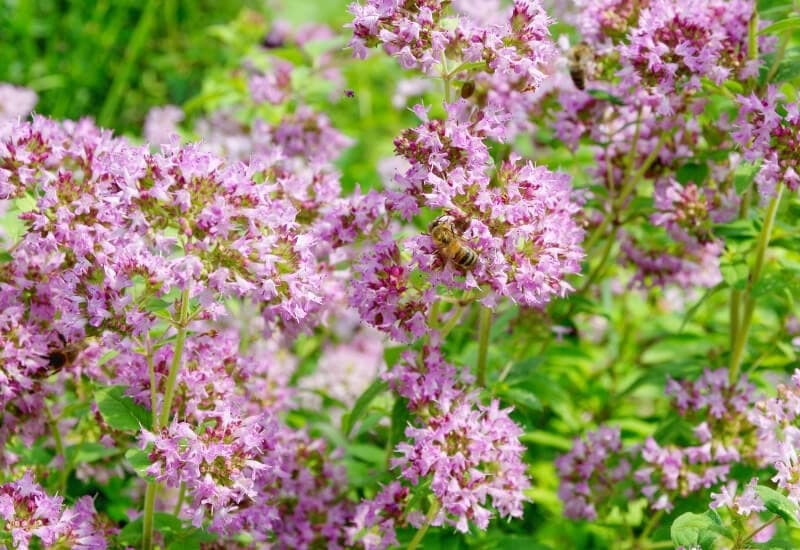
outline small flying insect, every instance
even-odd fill
[[[58,337],[62,345],[50,349],[47,355],[40,356],[47,359],[48,363],[46,368],[37,374],[36,378],[46,378],[61,371],[65,367],[70,366],[85,347],[83,342],[68,344],[64,336],[58,332]]]
[[[442,215],[435,219],[429,226],[429,233],[440,254],[444,259],[449,261],[462,270],[468,270],[473,268],[478,259],[478,253],[466,244],[457,228],[452,216]]]
[[[580,42],[569,50],[568,57],[568,67],[571,78],[575,86],[580,90],[584,90],[587,73],[589,73],[589,67],[594,55],[589,45],[585,42]]]

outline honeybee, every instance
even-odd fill
[[[72,364],[80,353],[85,347],[83,342],[67,344],[66,340],[62,334],[58,332],[58,337],[62,345],[51,349],[47,355],[40,356],[48,360],[48,366],[37,374],[36,378],[45,378],[62,370],[63,368]]]
[[[585,86],[586,75],[589,71],[589,65],[594,57],[594,55],[589,45],[585,42],[580,42],[569,50],[568,57],[568,67],[571,78],[575,86],[580,90],[584,90]]]
[[[429,226],[429,232],[432,239],[442,257],[446,260],[450,261],[456,266],[464,270],[468,270],[474,267],[478,259],[478,254],[464,242],[456,228],[456,226],[452,216],[442,215],[435,219]]]

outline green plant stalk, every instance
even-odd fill
[[[733,288],[731,292],[730,311],[729,310],[730,320],[730,340],[729,344],[731,349],[735,348],[736,338],[740,327],[741,319],[740,321],[742,292],[740,290]]]
[[[779,183],[776,190],[776,194],[770,201],[762,228],[758,239],[754,264],[750,272],[745,298],[743,311],[734,342],[730,363],[729,379],[733,384],[738,380],[743,354],[755,308],[755,300],[752,294],[753,288],[758,281],[762,271],[770,239],[783,190],[783,186]]]
[[[172,361],[169,372],[161,412],[156,419],[155,409],[153,411],[154,421],[154,430],[158,431],[168,422],[174,397],[175,386],[178,373],[181,367],[187,329],[189,305],[189,290],[185,289],[181,295],[178,316],[174,323],[178,330],[176,337]],[[144,550],[152,550],[153,546],[154,515],[155,501],[158,485],[156,481],[149,481],[146,489],[143,517],[143,529],[142,546]]]
[[[451,91],[450,80],[451,76],[448,72],[447,65],[447,58],[443,52],[441,58],[442,68],[442,72],[441,76],[443,83],[444,92],[444,96],[445,102],[449,104],[451,101]]]
[[[178,516],[182,509],[186,490],[186,486],[184,482],[180,483],[180,488],[178,497],[173,513],[174,516]]]
[[[743,545],[742,548],[745,548],[744,544],[745,545],[756,536],[760,532],[776,522],[781,518],[776,515],[768,521],[753,531],[753,532],[746,536],[742,542]]]
[[[143,525],[142,550],[152,550],[153,546],[154,516],[155,500],[157,488],[157,483],[154,481],[149,481],[146,490],[143,515]]]
[[[742,292],[738,289],[731,289],[730,309],[729,313],[730,321],[730,339],[729,344],[731,349],[735,347],[736,337],[740,327],[741,317],[741,308]],[[738,214],[740,219],[745,219],[748,215],[753,185],[752,180],[742,194]]]
[[[187,332],[187,326],[189,303],[189,290],[187,289],[182,292],[180,302],[180,309],[178,317],[175,321],[178,331],[176,337],[172,361],[165,388],[165,393],[158,424],[159,428],[165,426],[169,420],[174,395],[176,380],[181,367],[183,351]]]
[[[157,9],[160,4],[159,0],[148,0],[143,12],[133,32],[129,43],[125,51],[123,63],[114,77],[108,94],[98,117],[98,121],[101,126],[109,126],[118,109],[129,80],[141,53],[150,36],[151,30],[156,20]]]
[[[668,138],[669,134],[663,132],[654,148],[635,173],[630,176],[627,180],[616,200],[612,202],[612,210],[610,215],[604,217],[603,221],[592,233],[584,245],[584,251],[590,251],[603,235],[615,216],[619,209],[624,203],[632,192],[637,182],[652,165],[655,161],[661,149]]]
[[[477,370],[477,383],[484,388],[486,385],[486,375],[488,355],[488,349],[489,339],[492,321],[492,309],[481,305],[479,312],[478,330],[479,334],[479,344]]]
[[[438,501],[434,500],[429,509],[424,523],[421,528],[417,532],[409,544],[406,550],[415,550],[418,546],[424,537],[433,520],[439,512],[440,506]]]
[[[58,428],[57,422],[48,404],[45,402],[44,410],[48,421],[48,424],[52,433],[57,453],[63,460],[63,464],[59,476],[59,489],[62,493],[65,489],[69,470],[67,462],[67,458],[62,438]]]

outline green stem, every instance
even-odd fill
[[[189,290],[185,289],[181,294],[179,311],[176,319],[173,321],[178,330],[176,337],[172,361],[167,381],[160,415],[156,418],[155,408],[153,409],[154,423],[153,430],[158,431],[168,423],[174,396],[176,380],[182,363],[182,358],[187,330],[189,305]],[[147,487],[143,515],[143,550],[152,550],[153,546],[154,514],[156,495],[158,488],[157,481],[149,481]]]
[[[57,455],[61,457],[63,462],[59,475],[59,490],[63,493],[66,487],[66,483],[68,476],[69,468],[62,437],[58,429],[57,421],[53,415],[49,406],[45,401],[44,408],[48,422],[55,444]]]
[[[406,550],[415,550],[424,537],[430,525],[438,513],[440,506],[437,500],[431,504],[424,523],[421,528],[417,532],[409,544]]]
[[[153,351],[149,333],[147,333],[145,341],[146,361],[148,366],[148,370],[150,385],[151,408],[152,418],[152,427],[155,431],[158,428],[157,423],[157,417],[156,413],[157,407],[157,389],[155,371],[153,360]]]
[[[150,36],[150,32],[156,20],[156,12],[160,2],[156,0],[148,0],[135,29],[132,34],[124,55],[122,65],[116,73],[108,94],[98,117],[99,125],[104,126],[109,126],[118,109],[121,100],[139,57]]]
[[[735,347],[737,335],[740,327],[740,323],[742,292],[734,287],[731,292],[731,298],[729,316],[730,314],[730,348],[732,349]]]
[[[184,482],[181,482],[180,487],[178,498],[173,512],[173,515],[177,517],[181,512],[185,496],[186,486]]]
[[[157,488],[157,484],[154,480],[148,483],[146,491],[143,515],[143,526],[142,549],[145,550],[152,550],[153,546],[153,536],[155,500]]]
[[[481,305],[479,312],[479,324],[478,328],[479,334],[479,344],[477,370],[477,384],[486,387],[486,376],[489,338],[492,320],[492,309]]]
[[[652,166],[666,141],[669,137],[669,133],[662,133],[658,141],[653,149],[640,166],[635,173],[631,174],[627,179],[620,193],[612,203],[611,211],[594,231],[584,245],[584,250],[588,253],[604,234],[606,229],[610,225],[620,209],[633,191],[636,184],[648,169]]]
[[[577,293],[581,294],[585,293],[594,282],[602,273],[610,256],[611,251],[615,242],[615,238],[617,231],[617,226],[612,231],[612,232],[607,241],[598,264],[589,276]]]
[[[181,367],[183,351],[187,330],[187,324],[189,304],[189,290],[187,289],[182,292],[180,303],[180,309],[178,317],[175,321],[178,331],[176,337],[172,361],[165,389],[165,393],[158,424],[159,428],[165,426],[169,420],[174,395],[176,380]]]
[[[445,102],[449,104],[451,101],[451,91],[450,80],[451,76],[448,72],[447,65],[447,58],[443,52],[441,57],[442,69],[442,78],[444,89],[444,96]]]
[[[756,529],[743,539],[743,545],[747,543],[752,539],[760,532],[776,522],[781,518],[776,515],[768,521]]]
[[[744,308],[736,335],[731,356],[729,378],[732,384],[737,381],[745,347],[755,307],[755,299],[752,294],[752,290],[758,281],[765,262],[765,258],[783,190],[783,186],[779,183],[777,187],[775,196],[770,201],[762,228],[758,238],[755,261],[750,273],[745,297]]]

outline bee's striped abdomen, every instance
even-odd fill
[[[453,257],[453,262],[460,267],[467,269],[473,267],[477,261],[478,257],[476,252],[470,248],[462,245]]]

